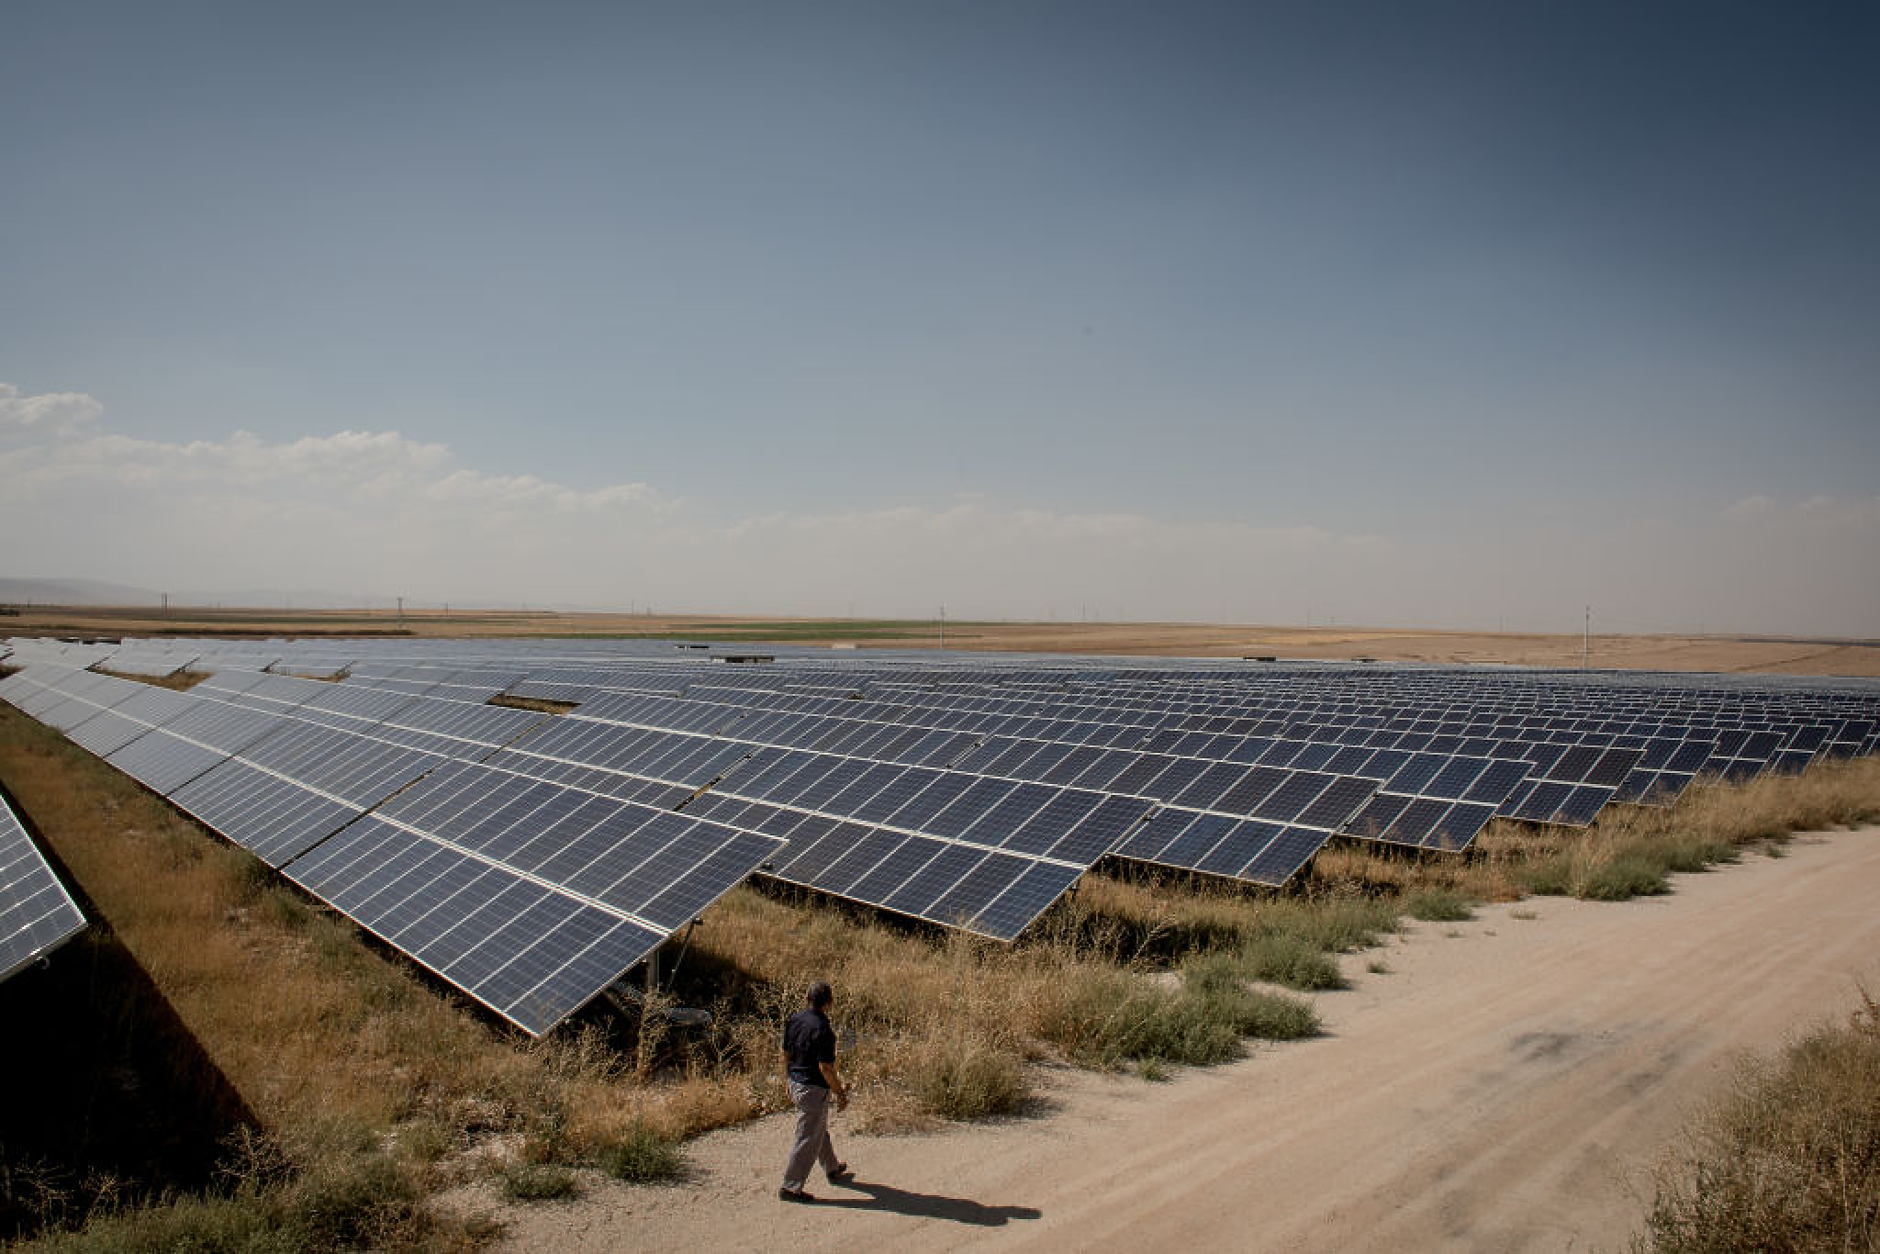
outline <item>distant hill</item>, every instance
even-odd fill
[[[43,605],[156,607],[162,605],[162,591],[87,579],[67,578],[0,578],[0,605]],[[358,609],[391,608],[396,604],[393,598],[360,593],[345,593],[322,590],[290,590],[263,588],[213,590],[176,589],[170,592],[171,606],[284,607],[303,609]]]
[[[155,606],[161,603],[160,593],[146,589],[93,580],[52,578],[18,578],[0,577],[0,604],[17,605],[34,604]]]
[[[171,601],[174,606],[268,608],[285,608],[309,610],[354,609],[390,609],[396,606],[395,598],[366,593],[311,589],[239,588],[208,590],[184,588],[172,592]]]

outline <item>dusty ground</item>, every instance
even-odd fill
[[[414,611],[401,618],[387,611],[176,610],[169,618],[147,609],[40,607],[0,620],[0,636],[19,634],[93,635],[232,634],[245,636],[370,634],[467,637],[564,636],[682,637],[717,642],[781,640],[805,645],[841,641],[862,648],[934,648],[940,643],[937,623],[839,619],[731,618],[688,615],[567,614],[523,611]],[[1272,656],[1337,660],[1489,662],[1576,667],[1584,660],[1580,634],[1477,633],[1418,629],[1138,623],[947,623],[945,641],[947,649],[1205,657]],[[1880,642],[1758,639],[1701,635],[1594,635],[1590,663],[1605,668],[1880,676]]]
[[[1230,1067],[1183,1072],[1167,1084],[1055,1071],[1037,1116],[910,1137],[848,1137],[837,1122],[838,1146],[858,1172],[848,1188],[811,1181],[823,1203],[788,1207],[773,1196],[789,1129],[783,1117],[709,1136],[691,1146],[695,1177],[683,1186],[637,1188],[589,1178],[582,1200],[502,1210],[511,1249],[951,1249],[973,1247],[1318,1250],[1619,1250],[1641,1226],[1653,1167],[1677,1136],[1687,1113],[1717,1089],[1740,1051],[1770,1051],[1800,1029],[1853,1005],[1856,978],[1880,984],[1880,829],[1800,838],[1787,855],[1677,878],[1671,897],[1612,905],[1547,898],[1487,908],[1469,924],[1421,924],[1389,946],[1345,959],[1354,989],[1318,996],[1326,1037],[1266,1048]],[[494,1205],[486,1191],[456,1198],[464,1205]]]

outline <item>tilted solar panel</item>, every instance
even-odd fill
[[[590,999],[783,846],[776,839],[475,764],[451,762],[284,868],[291,877],[520,1026],[539,1035]]]
[[[86,918],[12,809],[0,799],[0,980],[7,979],[79,934],[86,925]]]

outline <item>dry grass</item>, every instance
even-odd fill
[[[566,714],[576,708],[576,703],[512,696],[500,694],[489,699],[487,703],[491,705],[536,712],[558,715]]]
[[[1752,1250],[1779,1253],[1821,1250],[1869,1251],[1880,1249],[1880,1004],[1862,989],[1861,1005],[1843,1025],[1818,1028],[1791,1046],[1776,1060],[1746,1060],[1719,1100],[1695,1122],[1673,1164],[1661,1171],[1646,1237],[1636,1248],[1671,1253]]]
[[[158,687],[179,691],[187,691],[209,677],[207,672],[182,671],[165,676],[131,674],[102,667],[93,668],[101,673]]]

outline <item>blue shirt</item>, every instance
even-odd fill
[[[783,1048],[788,1057],[788,1076],[792,1081],[825,1089],[829,1087],[820,1070],[819,1063],[835,1063],[836,1037],[828,1019],[820,1009],[809,1008],[798,1012],[789,1019],[783,1032]]]

